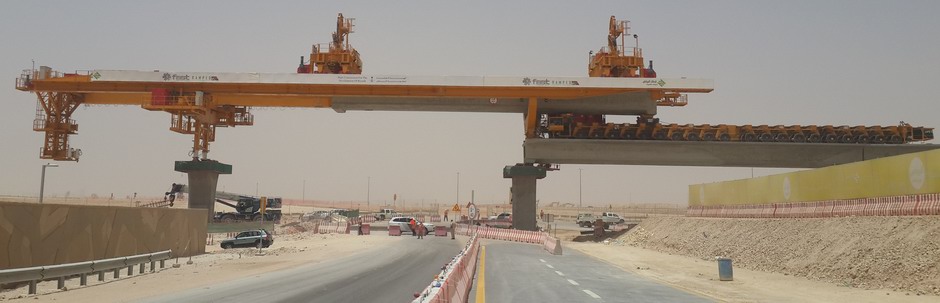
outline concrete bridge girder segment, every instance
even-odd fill
[[[524,144],[524,158],[527,163],[638,165],[679,166],[748,167],[803,168],[816,168],[861,161],[909,153],[938,149],[940,145],[930,144],[909,144],[903,145],[881,144],[829,144],[795,143],[721,142],[706,142],[639,140],[558,139],[527,139]]]
[[[199,161],[175,161],[175,171],[187,173],[188,177],[189,198],[188,203],[190,209],[206,209],[208,214],[207,220],[211,222],[212,219],[215,214],[214,210],[216,195],[218,176],[221,174],[232,174],[232,166],[230,165],[211,160],[203,160]]]
[[[440,97],[367,97],[332,97],[331,107],[337,112],[361,110],[392,111],[420,111],[455,112],[528,113],[528,98],[462,98]],[[657,107],[649,92],[631,92],[611,95],[588,97],[572,99],[552,99],[538,98],[537,107],[539,114],[562,113],[623,115],[655,115]]]
[[[503,167],[503,177],[512,179],[512,212],[513,220],[512,224],[514,229],[534,231],[538,229],[537,223],[536,186],[537,180],[545,178],[547,169],[543,167],[520,164]]]

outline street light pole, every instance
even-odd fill
[[[456,193],[456,198],[457,198],[456,202],[459,206],[460,201],[459,200],[459,172],[457,172],[456,184],[456,188],[457,192]]]
[[[583,206],[582,193],[582,169],[579,168],[579,208],[582,208]]]
[[[42,165],[41,184],[39,200],[39,203],[42,204],[44,195],[44,183],[46,167],[58,167],[58,164],[47,163],[47,164]]]

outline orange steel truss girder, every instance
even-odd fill
[[[42,111],[37,111],[37,116],[34,122],[34,130],[45,132],[44,142],[40,157],[42,159],[49,159],[63,161],[77,161],[81,151],[70,150],[69,143],[69,135],[77,133],[78,128],[71,116],[77,108],[82,102],[82,96],[79,94],[55,92],[37,91],[38,104]]]

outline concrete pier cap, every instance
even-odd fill
[[[175,161],[175,171],[187,173],[188,177],[189,199],[189,208],[206,209],[208,215],[207,220],[211,221],[215,213],[214,210],[218,177],[221,174],[232,174],[232,165],[226,164],[212,160],[195,160],[193,161]]]
[[[538,179],[542,179],[546,177],[548,168],[527,164],[517,164],[513,165],[505,166],[503,170],[503,177],[512,179],[512,223],[514,229],[536,231],[538,228],[536,220],[537,216],[536,195],[536,184]]]

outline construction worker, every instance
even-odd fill
[[[419,221],[417,225],[418,239],[423,239],[426,232],[426,227],[422,224]]]
[[[443,221],[447,222],[446,221],[448,220],[448,216],[449,210],[445,209],[443,219]]]
[[[413,236],[417,236],[416,230],[417,232],[416,225],[416,220],[413,218],[412,217],[409,223],[410,228]]]

